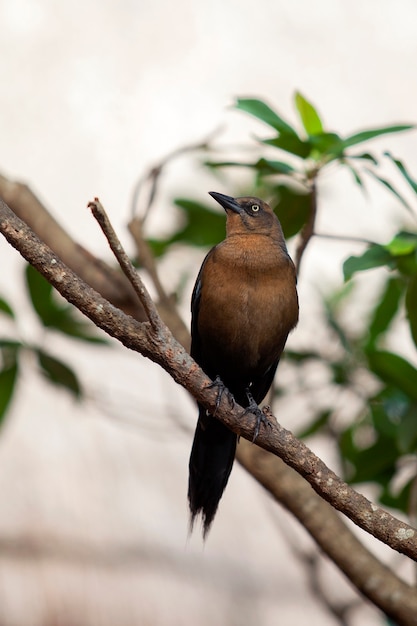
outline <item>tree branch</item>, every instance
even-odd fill
[[[322,500],[298,474],[291,470],[277,457],[266,453],[261,449],[244,441],[238,446],[237,457],[240,462],[273,496],[277,500],[296,517],[311,535],[320,547],[361,593],[398,624],[417,624],[417,595],[414,588],[401,580],[376,558],[370,551],[366,549],[350,530],[332,507]]]
[[[60,258],[71,270],[112,304],[140,322],[147,320],[147,316],[128,279],[118,270],[96,257],[73,239],[52,216],[39,199],[27,185],[19,182],[12,181],[0,174],[0,196],[18,217],[30,227],[37,236],[53,250],[59,254]],[[159,312],[162,318],[172,331],[176,339],[186,347],[189,346],[189,334],[184,324],[177,314],[173,314],[171,302],[160,297],[157,306]],[[149,271],[149,267],[145,266],[145,270]]]
[[[216,412],[216,416],[229,428],[246,439],[252,440],[255,416],[242,420],[243,408],[237,405],[232,408],[224,395],[216,409],[217,393],[214,388],[208,388],[211,381],[174,338],[169,330],[162,322],[158,332],[151,332],[150,323],[139,323],[115,308],[71,271],[22,221],[18,219],[5,203],[0,200],[0,230],[8,241],[69,301],[101,328],[129,348],[135,350],[163,367],[175,381],[185,388],[212,413]],[[399,552],[417,561],[417,531],[373,504],[346,484],[300,441],[278,423],[273,415],[265,411],[272,424],[267,430],[262,429],[257,440],[258,445],[281,458],[307,480],[316,492],[360,527]]]
[[[162,328],[162,321],[158,314],[156,307],[138,274],[132,265],[117,236],[111,224],[105,211],[98,198],[94,198],[96,199],[88,205],[106,237],[112,251],[125,275],[131,284],[146,313],[148,319],[154,331],[157,332]]]
[[[169,296],[166,292],[160,280],[156,262],[149,245],[144,236],[143,231],[143,223],[142,219],[138,217],[133,217],[128,224],[128,228],[135,242],[139,263],[149,275],[152,281],[158,296],[158,309],[165,322],[179,342],[187,349],[189,349],[190,343],[190,334],[180,315],[179,314],[175,305],[173,296]]]
[[[133,191],[131,207],[132,219],[138,212],[138,206],[140,197],[144,186],[147,185],[149,188],[146,201],[143,208],[140,212],[140,219],[142,223],[146,220],[157,194],[158,186],[160,179],[162,173],[170,162],[184,154],[209,149],[211,142],[219,133],[219,128],[213,131],[204,139],[198,142],[187,144],[175,149],[169,153],[158,163],[150,168],[148,172],[137,180]]]
[[[96,257],[75,241],[58,223],[28,186],[19,182],[12,181],[0,174],[0,196],[20,219],[26,223],[52,250],[59,251],[59,255],[62,261],[87,283],[113,304],[139,321],[144,321],[147,317],[130,284],[120,271],[112,267]]]

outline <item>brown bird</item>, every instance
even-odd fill
[[[272,383],[288,335],[298,322],[298,303],[295,266],[288,254],[280,222],[270,207],[260,199],[252,197],[233,198],[217,192],[209,193],[225,210],[227,215],[226,239],[210,250],[203,262],[194,287],[192,298],[191,355],[219,388],[221,394],[226,386],[238,404],[248,407],[248,411],[257,413],[259,430],[261,415],[258,405],[266,395]],[[204,539],[209,529],[231,472],[236,450],[237,436],[199,405],[199,414],[189,464],[188,496],[191,515],[191,530],[197,515],[202,514]]]

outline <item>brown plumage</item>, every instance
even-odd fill
[[[211,250],[205,258],[196,281],[192,298],[192,336],[191,355],[214,381],[218,376],[238,403],[244,406],[248,406],[248,391],[258,405],[263,400],[270,387],[288,335],[298,320],[298,304],[295,268],[288,254],[279,220],[269,206],[260,199],[250,197],[234,198],[211,191],[211,195],[227,212],[226,239]],[[231,471],[235,454],[237,436],[199,405],[199,416],[190,458],[188,495],[192,526],[197,515],[202,514],[204,537],[209,530]]]

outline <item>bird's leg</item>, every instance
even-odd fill
[[[259,407],[248,388],[246,390],[246,394],[249,404],[244,411],[242,415],[251,414],[255,415],[256,419],[256,423],[253,436],[252,443],[254,443],[259,435],[261,423],[271,428],[272,424],[271,423],[263,412]]]
[[[216,400],[216,407],[215,412],[217,412],[221,402],[224,393],[226,392],[229,403],[233,409],[234,408],[235,402],[234,398],[226,386],[221,379],[218,374],[215,379],[206,388],[218,388],[218,394]]]

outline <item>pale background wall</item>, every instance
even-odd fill
[[[349,0],[299,0],[291,3],[281,0],[139,1],[92,0],[58,3],[47,0],[1,0],[0,5],[0,102],[1,172],[29,183],[76,239],[101,256],[109,258],[106,245],[85,207],[88,200],[99,194],[129,248],[125,227],[133,185],[143,170],[177,146],[203,138],[221,123],[226,127],[224,142],[239,141],[262,128],[227,108],[237,95],[254,95],[267,99],[292,121],[296,118],[290,101],[296,88],[317,104],[329,128],[348,133],[366,127],[416,119],[417,5],[411,0]],[[24,337],[47,341],[48,348],[72,362],[86,382],[90,398],[87,409],[76,405],[64,394],[51,395],[27,363],[19,397],[0,438],[0,620],[12,624],[45,624],[45,610],[60,624],[80,624],[80,611],[85,624],[305,624],[334,624],[310,594],[301,565],[295,563],[286,542],[289,531],[304,541],[286,515],[277,509],[240,468],[236,466],[207,545],[202,549],[197,537],[187,542],[186,475],[191,436],[172,425],[172,416],[191,426],[196,416],[192,402],[156,366],[120,349],[112,352],[110,366],[101,349],[92,350],[87,363],[83,348],[70,347],[61,338],[45,337],[26,307],[21,285],[21,265],[18,255],[0,243],[0,292],[23,311],[20,331]],[[349,184],[347,176],[325,177],[320,190],[322,206],[321,228],[366,235],[370,229],[384,240],[394,231],[398,205],[371,184],[368,204]],[[208,183],[189,158],[169,168],[151,227],[156,231],[173,222],[169,201],[174,193],[205,196]],[[327,244],[310,251],[300,288],[302,295],[326,283],[337,284],[341,279],[339,264],[328,261],[346,254],[346,247]],[[375,143],[400,155],[416,173],[415,135],[409,134]],[[178,255],[176,266],[165,267],[164,280],[169,284],[180,270],[196,273],[201,256]],[[356,624],[379,624],[374,611],[358,613]],[[299,332],[307,334],[315,325],[305,306]],[[44,551],[33,558],[30,546],[40,543]],[[350,594],[341,580],[337,585],[338,593]],[[109,366],[121,375],[109,377]],[[15,545],[24,540],[23,552]]]

